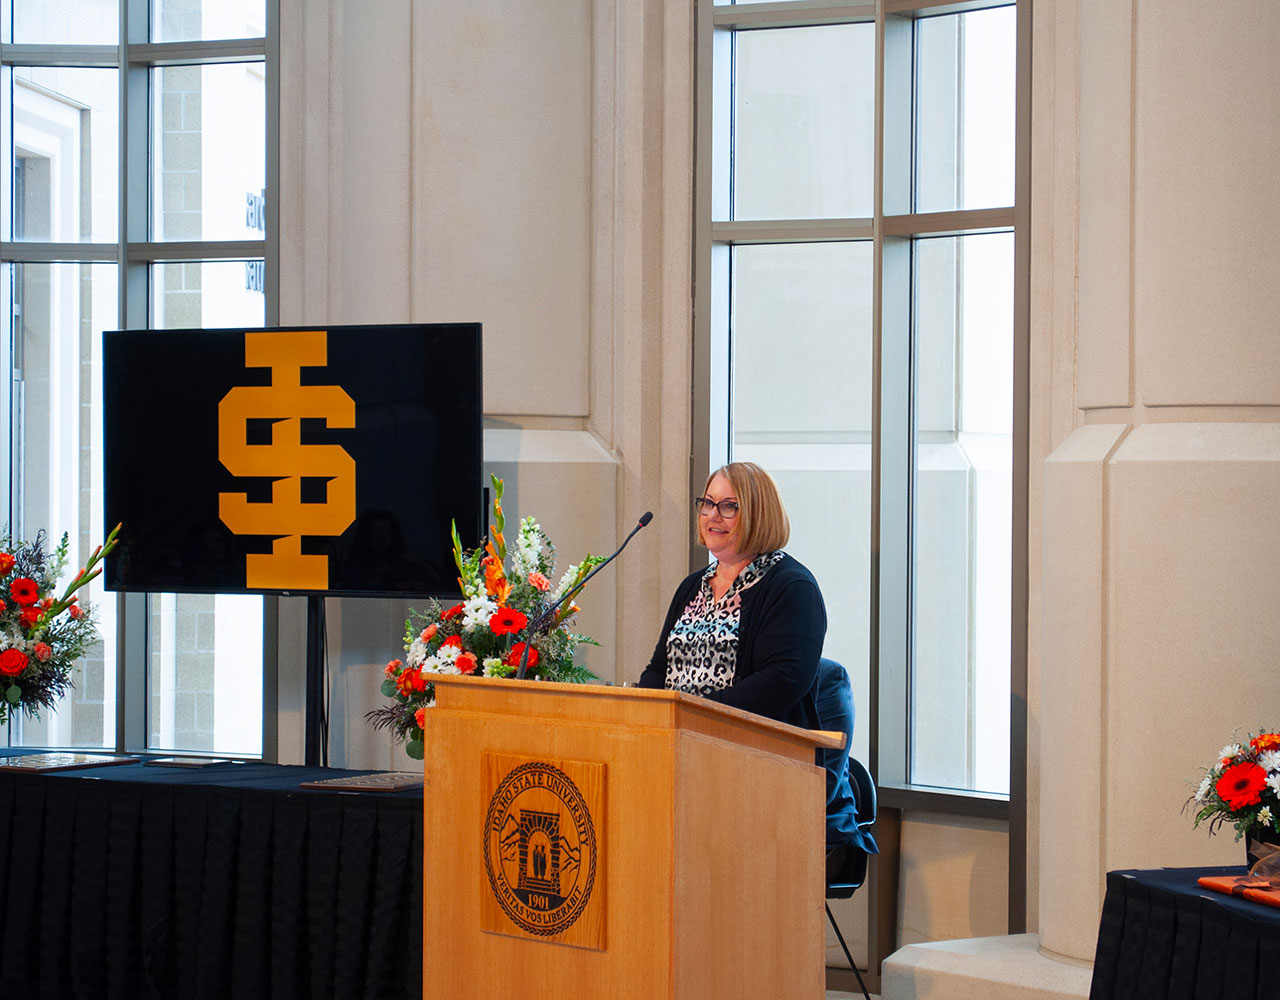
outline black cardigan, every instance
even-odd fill
[[[818,722],[812,695],[826,628],[826,612],[816,580],[800,562],[785,554],[755,585],[742,592],[738,648],[734,683],[707,696],[711,700],[805,728],[817,728]],[[700,569],[684,579],[675,592],[658,644],[638,683],[640,687],[665,688],[667,665],[667,637],[697,589],[705,571]]]

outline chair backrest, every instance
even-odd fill
[[[877,816],[877,794],[874,782],[867,768],[858,759],[850,757],[847,764],[849,776],[854,789],[857,803],[857,824],[860,830],[868,830],[875,823]]]

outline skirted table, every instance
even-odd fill
[[[1280,910],[1200,887],[1196,880],[1203,876],[1246,874],[1243,866],[1210,869],[1196,868],[1115,871],[1108,873],[1089,1000],[1134,1000],[1138,998],[1196,998],[1200,1000],[1280,1000]]]
[[[300,782],[368,772],[231,762],[190,770],[132,764],[48,773],[0,773],[0,998],[23,1000],[82,998],[229,1000],[237,998],[414,998],[421,998],[422,791],[350,793],[299,789]]]

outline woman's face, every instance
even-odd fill
[[[721,561],[731,561],[742,555],[736,547],[740,534],[740,515],[726,520],[717,507],[709,507],[699,515],[701,531],[706,546],[711,554]],[[717,503],[728,500],[737,503],[738,499],[726,477],[718,473],[711,481],[706,490],[705,497]]]

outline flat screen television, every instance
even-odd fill
[[[109,590],[194,593],[418,597],[457,595],[450,526],[455,521],[465,548],[477,545],[483,532],[481,327],[477,323],[242,329],[128,330],[103,333],[104,510],[107,526],[123,523],[118,549],[106,563],[104,583]]]

